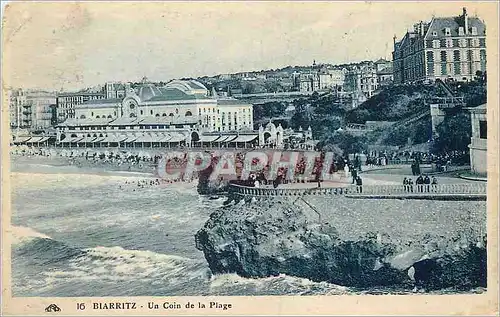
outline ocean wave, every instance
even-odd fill
[[[37,238],[44,239],[50,239],[52,238],[42,233],[38,232],[31,228],[22,226],[11,226],[10,228],[11,242],[13,245],[17,245],[31,241]]]
[[[85,255],[80,257],[73,258],[65,270],[54,271],[45,273],[50,280],[59,279],[100,280],[114,281],[133,280],[150,280],[161,281],[164,283],[180,283],[195,279],[208,280],[210,274],[207,265],[203,262],[190,259],[174,255],[161,254],[145,250],[129,250],[116,246],[114,247],[99,247],[84,249]]]
[[[212,292],[217,295],[232,295],[239,292],[243,295],[249,292],[255,295],[338,295],[351,293],[350,288],[325,282],[315,282],[308,279],[281,274],[274,276],[262,278],[248,278],[242,277],[234,273],[221,274],[213,275],[210,282],[210,287]]]

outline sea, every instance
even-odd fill
[[[11,177],[12,293],[14,297],[35,297],[154,296],[196,296],[307,295],[382,294],[411,294],[409,289],[381,288],[358,289],[286,275],[263,278],[244,278],[234,274],[212,274],[202,252],[196,249],[194,235],[202,227],[213,211],[222,206],[224,199],[211,199],[197,194],[196,183],[180,183],[160,185],[149,184],[154,178],[148,174],[129,172],[107,172],[102,169],[85,169],[77,167],[23,162],[18,164],[14,161],[11,165]],[[451,289],[436,291],[440,294],[457,293]],[[481,293],[484,289],[471,290]]]
[[[199,195],[196,190],[196,183],[180,183],[161,186],[149,185],[150,175],[140,173],[83,171],[75,166],[52,166],[48,164],[19,164],[13,163],[11,167],[12,279],[12,295],[18,297],[124,296],[276,295],[297,295],[344,294],[352,292],[349,288],[324,282],[313,282],[307,279],[283,275],[257,279],[240,277],[235,274],[212,275],[202,252],[196,249],[194,235],[205,223],[211,212],[222,205],[224,199],[211,199]],[[139,186],[145,179],[147,184]]]

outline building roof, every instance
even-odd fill
[[[119,104],[124,99],[120,98],[113,98],[111,99],[94,99],[86,101],[79,105],[75,105],[76,108],[80,107],[84,107],[87,108],[86,105],[92,105],[92,107],[98,107],[100,106],[105,107],[109,107],[113,106],[109,104]]]
[[[181,90],[176,88],[169,88],[163,87],[165,88],[159,88],[161,94],[153,97],[147,101],[160,101],[181,100],[203,99],[208,99],[207,97],[198,95],[199,94],[188,94]]]
[[[66,93],[59,93],[58,92],[57,97],[64,97],[83,96],[99,96],[106,97],[104,96],[106,95],[101,92],[74,92],[72,93],[68,92]]]
[[[434,38],[433,32],[437,32],[437,37],[446,37],[445,29],[449,27],[451,36],[454,37],[459,36],[459,27],[464,27],[463,16],[457,17],[440,17],[432,19],[425,37],[428,39]],[[479,18],[475,17],[468,17],[468,21],[469,35],[471,35],[471,28],[476,27],[478,36],[485,36],[485,25]]]
[[[139,120],[139,124],[142,125],[147,125],[168,124],[196,124],[198,121],[196,117],[190,116],[192,117],[178,116],[163,116],[155,117],[151,116],[147,116],[140,119]]]
[[[384,75],[393,74],[393,68],[392,66],[388,66],[377,72],[378,75]]]
[[[58,126],[86,126],[99,125],[99,126],[103,125],[107,125],[109,122],[113,120],[114,119],[108,118],[98,118],[100,119],[94,118],[88,118],[84,119],[76,118],[68,118]]]
[[[152,84],[143,84],[138,87],[137,88],[136,93],[141,100],[142,101],[148,101],[157,96],[161,96],[163,94],[162,93],[159,88],[158,88]]]
[[[191,94],[200,93],[206,95],[208,94],[208,90],[204,85],[199,82],[195,80],[173,80],[165,85],[164,88],[171,88],[180,90],[187,94]]]
[[[233,98],[226,98],[222,99],[218,99],[217,102],[218,105],[229,106],[246,106],[251,105],[243,101]]]

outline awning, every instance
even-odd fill
[[[30,139],[32,138],[30,137],[19,137],[13,142],[16,144],[20,144],[24,143]]]
[[[203,134],[200,138],[200,140],[196,142],[213,142],[220,137],[217,135],[210,135],[204,136]]]
[[[232,142],[239,136],[228,136],[228,138],[223,142]]]
[[[102,140],[106,139],[103,137],[99,137],[97,138],[91,142],[96,143],[102,142]]]
[[[186,138],[186,136],[181,134],[173,134],[171,139],[168,142],[174,143],[184,141]]]
[[[169,142],[169,140],[173,137],[170,135],[165,135],[167,136],[163,136],[160,141],[161,142]]]
[[[231,136],[221,136],[221,137],[215,140],[215,142],[224,142]]]
[[[102,142],[107,143],[105,142],[114,143],[119,143],[127,139],[127,137],[123,136],[107,136],[109,137],[105,137],[102,141],[99,142]]]
[[[254,140],[259,136],[255,135],[240,135],[235,139],[230,142],[249,142]]]
[[[134,141],[138,138],[134,136],[130,136],[132,137],[129,137],[125,140],[123,141],[127,143],[132,142],[136,142]]]
[[[42,137],[42,139],[38,141],[38,142],[42,143],[47,141],[52,137]]]
[[[32,137],[26,142],[29,143],[36,143],[40,142],[40,140],[44,137]]]
[[[61,141],[61,143],[74,143],[79,141],[83,139],[82,137],[78,137],[74,138],[68,138]]]
[[[146,135],[142,135],[138,137],[137,138],[134,142],[136,143],[140,143],[145,142],[143,143],[153,142],[152,138],[150,137],[152,136]]]
[[[80,143],[91,143],[97,138],[95,137],[86,137],[84,138],[77,142]]]

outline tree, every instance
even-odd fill
[[[331,148],[336,145],[344,154],[359,153],[367,149],[367,142],[366,137],[359,136],[355,136],[351,134],[344,131],[336,131],[327,135],[326,135],[320,144],[323,149]]]
[[[456,150],[461,151],[467,151],[471,136],[472,133],[470,115],[467,113],[461,112],[453,116],[446,117],[442,123],[436,127],[436,131],[438,136],[434,141],[432,151],[437,154]]]

